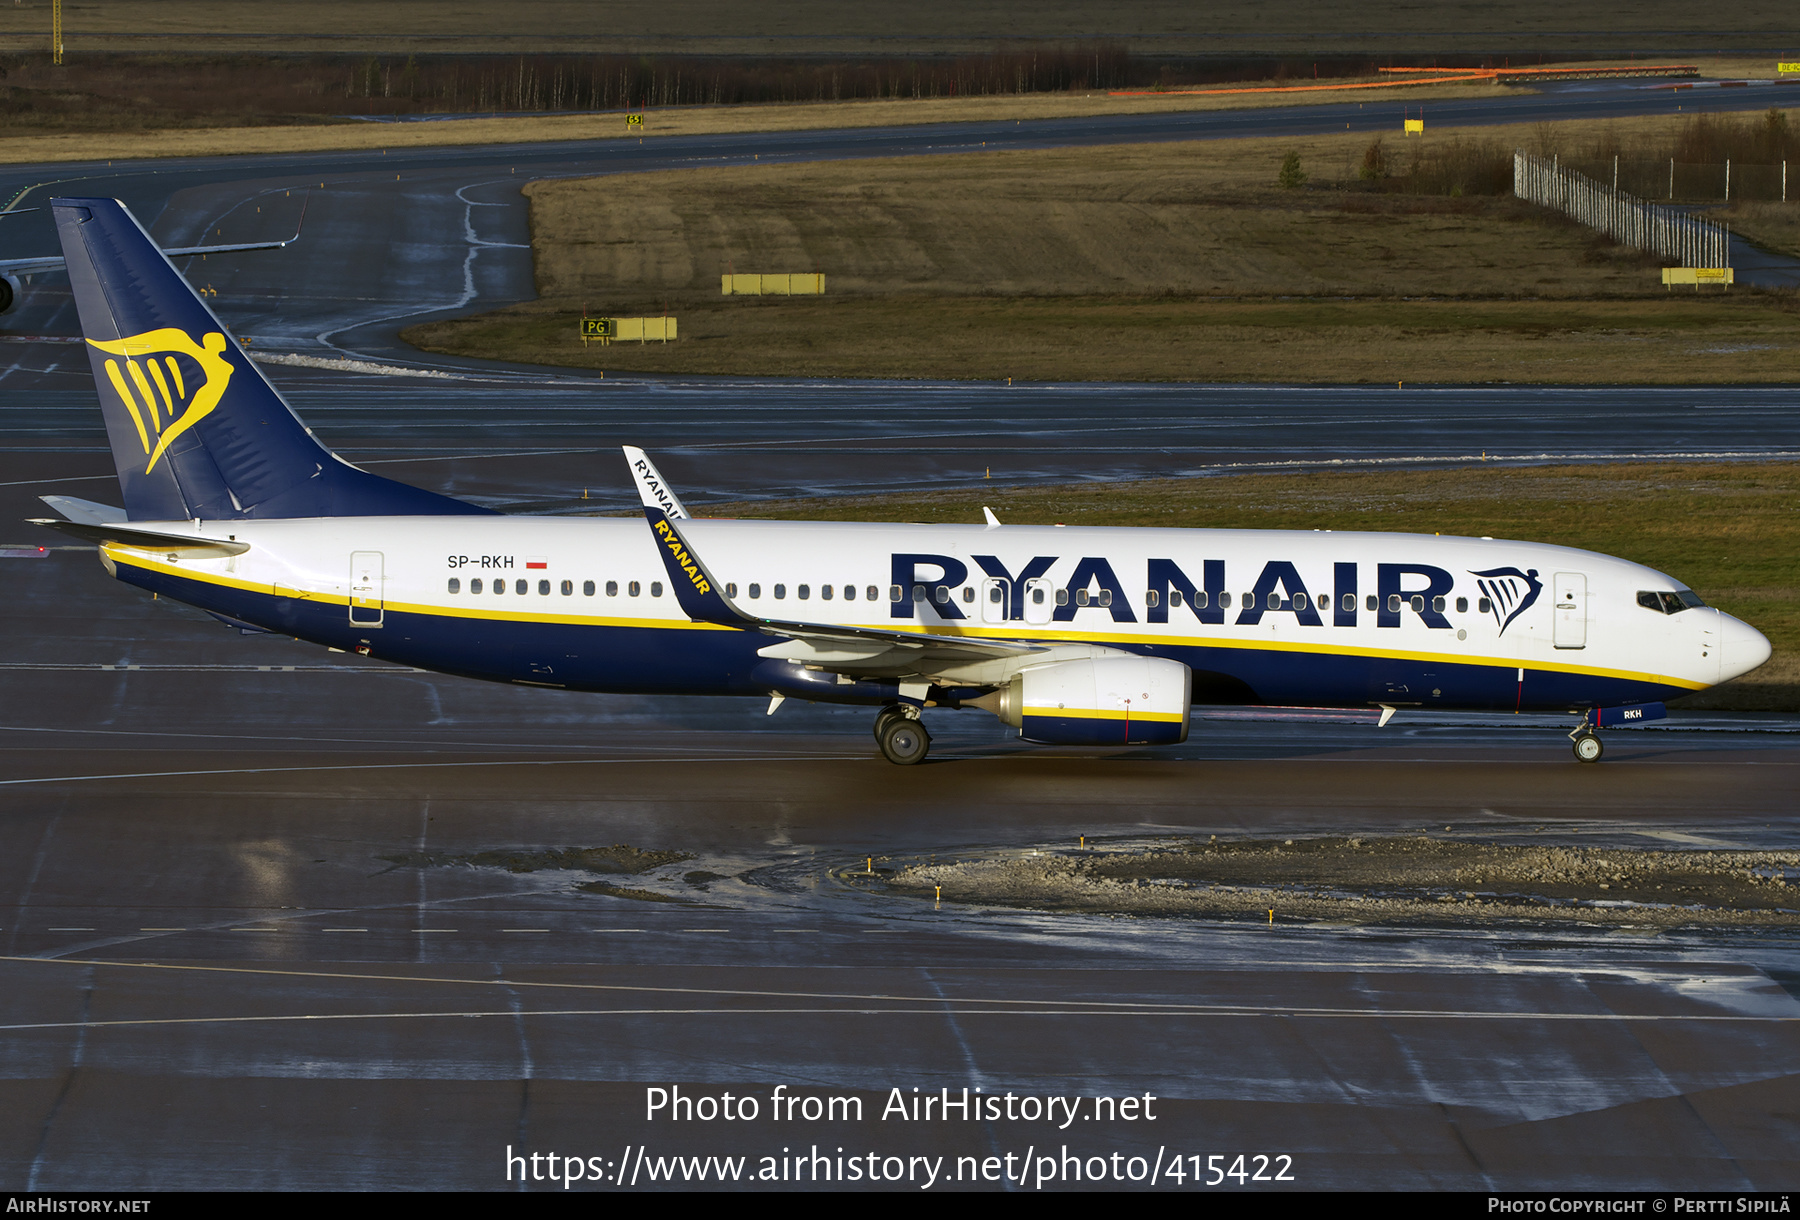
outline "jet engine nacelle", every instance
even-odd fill
[[[17,304],[21,296],[22,284],[18,278],[10,274],[0,274],[0,316],[10,312]]]
[[[1039,743],[1092,745],[1173,744],[1186,741],[1191,694],[1191,673],[1187,666],[1169,659],[1121,656],[1063,661],[1024,669],[1005,688],[968,703],[995,712],[1004,722],[1019,728],[1022,739]]]

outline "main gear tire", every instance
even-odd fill
[[[890,762],[899,765],[913,765],[923,761],[929,750],[930,737],[920,721],[900,715],[888,719],[882,726],[878,739],[882,753]]]

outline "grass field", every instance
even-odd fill
[[[677,307],[681,337],[677,342],[581,347],[575,301],[549,301],[406,331],[405,339],[428,350],[478,357],[638,372],[771,376],[1127,381],[1378,383],[1718,384],[1791,381],[1800,370],[1800,310],[1793,301],[1743,295],[1723,300],[1684,298],[1618,301],[1219,301],[1109,297],[799,299]],[[656,301],[610,309],[597,299],[588,303],[595,313],[662,312]]]
[[[416,328],[405,336],[420,347],[459,354],[645,372],[1056,380],[1500,381],[1578,383],[1786,382],[1800,373],[1800,310],[1791,295],[1666,293],[1655,260],[1610,243],[1572,222],[1505,197],[1392,195],[1369,191],[1357,175],[1370,139],[1358,135],[1129,146],[703,170],[534,183],[529,188],[540,300],[496,313]],[[1598,137],[1648,139],[1676,119],[1452,131],[1385,141],[1397,172],[1417,153],[1476,149],[1505,161],[1513,144],[1576,148]],[[683,337],[674,344],[581,346],[575,320],[590,315],[677,314]],[[730,272],[825,272],[824,298],[721,297],[718,276]],[[1780,236],[1800,207],[1745,204],[1746,218]],[[1281,159],[1293,151],[1310,179],[1298,190],[1274,186]]]
[[[1775,655],[1765,667],[1732,684],[1683,700],[1682,707],[1800,711],[1800,465],[1787,463],[1520,467],[1479,465],[1455,469],[1370,473],[1331,472],[1009,488],[997,467],[995,487],[894,497],[713,504],[697,508],[702,515],[804,520],[980,522],[986,504],[1006,523],[1021,524],[1395,531],[1514,538],[1576,547],[1627,558],[1661,570],[1768,635]]]

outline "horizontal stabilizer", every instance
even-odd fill
[[[236,555],[249,551],[250,544],[233,540],[143,530],[117,524],[98,524],[50,519],[28,519],[28,523],[56,530],[95,544],[117,544],[145,550],[195,552],[213,555]]]
[[[43,495],[38,498],[60,513],[70,521],[96,525],[123,522],[129,519],[124,509],[77,498],[57,495]]]

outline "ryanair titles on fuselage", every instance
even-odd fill
[[[1332,562],[1329,591],[1310,589],[1294,561],[1267,559],[1249,590],[1229,584],[1225,559],[1205,559],[1190,565],[1200,573],[1197,580],[1174,559],[1154,556],[1145,561],[1145,577],[1134,599],[1106,556],[1081,556],[1064,581],[1052,582],[1058,592],[1048,622],[1070,622],[1085,608],[1106,610],[1116,624],[1138,622],[1133,600],[1142,601],[1147,623],[1168,624],[1172,610],[1186,609],[1201,624],[1259,625],[1266,614],[1291,613],[1297,626],[1322,627],[1328,614],[1334,627],[1357,627],[1360,613],[1373,612],[1378,627],[1399,627],[1403,611],[1412,609],[1430,629],[1453,630],[1444,602],[1457,587],[1457,577],[1445,568],[1427,563],[1376,562],[1373,588],[1364,595],[1358,562]],[[955,621],[980,615],[959,605],[957,597],[940,595],[965,587],[971,578],[968,565],[955,556],[901,551],[891,555],[890,618],[915,619],[915,605],[928,603],[941,619]],[[1502,630],[1537,601],[1543,586],[1536,568],[1501,567],[1469,572],[1481,589],[1485,610]],[[1044,579],[1062,560],[1057,556],[1035,556],[1013,572],[996,554],[970,556],[1007,602],[1005,620],[1024,620],[1032,582]]]

